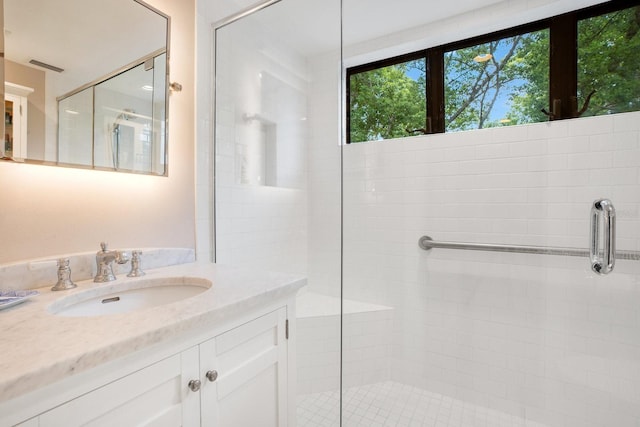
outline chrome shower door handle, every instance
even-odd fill
[[[615,209],[611,201],[607,199],[599,199],[593,202],[591,210],[590,260],[592,270],[597,273],[602,275],[610,273],[613,269],[615,265],[615,250],[616,224]],[[601,239],[601,222],[603,226],[602,245],[602,251],[600,247]],[[602,253],[602,258],[599,254]]]

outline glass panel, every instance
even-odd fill
[[[290,419],[288,425],[316,427],[321,416],[323,426],[340,426],[340,143],[340,41],[340,0],[283,0],[215,30],[215,262],[253,270],[283,271],[307,277],[307,287],[300,292],[296,301],[296,323],[297,403],[294,398],[288,402],[289,411],[297,420]]]
[[[445,53],[445,113],[446,131],[455,131],[547,121],[548,119],[540,110],[547,107],[549,86],[549,33],[547,29],[535,32],[523,34]]]
[[[590,94],[592,94],[583,115],[591,116],[640,110],[640,43],[640,5],[631,8],[579,21],[578,26],[578,98],[581,102],[580,109],[584,106]]]
[[[349,83],[350,109],[350,143],[403,137],[427,133],[426,116],[426,59],[417,59],[351,75]]]

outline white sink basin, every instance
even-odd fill
[[[73,294],[56,301],[47,308],[50,313],[61,316],[75,317],[98,316],[121,313],[126,313],[176,302],[199,294],[209,289],[212,285],[211,281],[202,278],[184,277],[176,277],[172,278],[158,278],[127,281],[120,283],[102,285],[86,291]]]

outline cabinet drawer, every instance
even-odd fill
[[[40,416],[40,427],[79,426],[105,427],[137,425],[142,426],[166,426],[199,425],[199,405],[197,393],[191,393],[187,386],[190,376],[197,379],[198,354],[197,347],[182,353],[163,360],[74,399],[45,413]],[[188,400],[192,400],[196,407],[189,404]]]

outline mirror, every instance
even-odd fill
[[[168,81],[168,49],[169,17],[139,0],[0,0],[3,4],[4,20],[5,141],[0,146],[0,158],[18,161],[161,175],[166,175],[166,157]]]

